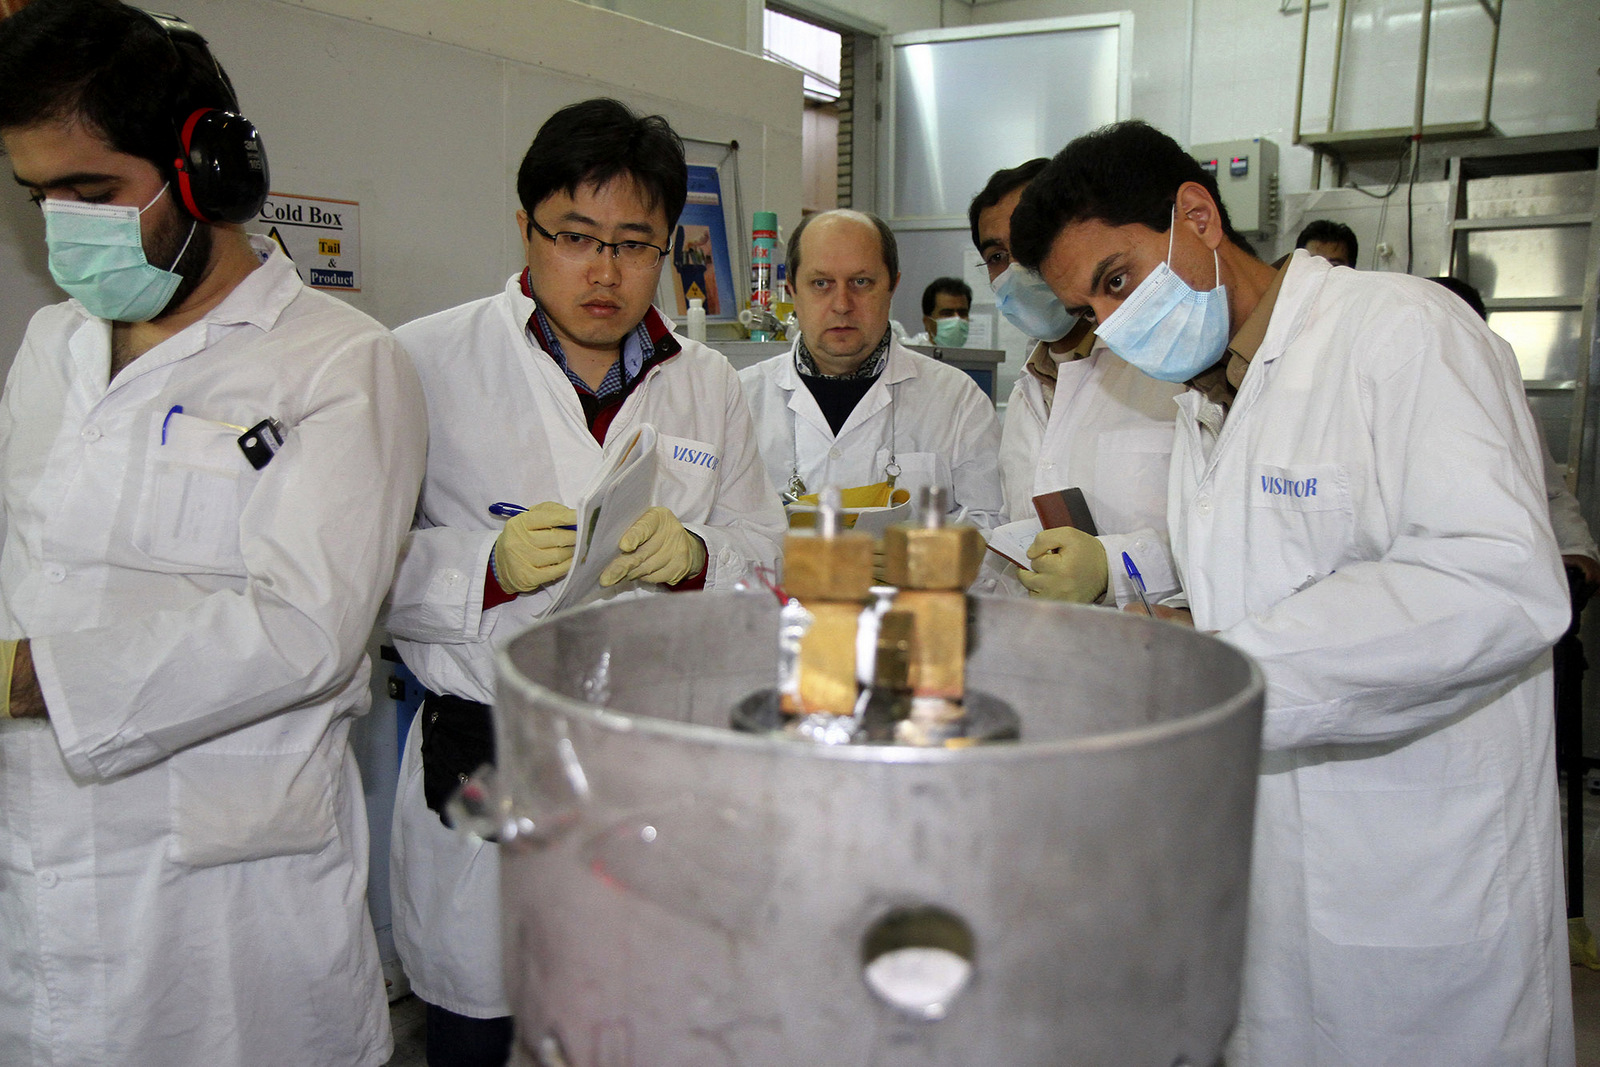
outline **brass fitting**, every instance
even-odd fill
[[[858,694],[856,651],[858,620],[873,583],[873,540],[869,535],[841,530],[840,491],[831,485],[822,492],[816,535],[790,533],[785,542],[785,590],[812,615],[812,624],[801,638],[798,651],[798,713],[805,715],[824,713],[840,716],[853,715]]]
[[[913,694],[918,697],[935,697],[958,701],[964,697],[964,671],[967,637],[967,602],[964,594],[947,590],[903,590],[895,599],[896,609],[907,611],[913,616],[915,637],[912,647],[910,682]]]
[[[968,525],[930,527],[902,524],[889,527],[885,533],[884,556],[887,582],[905,590],[941,590],[964,591],[977,578],[986,544],[979,529]]]
[[[888,582],[900,588],[894,606],[913,615],[915,636],[909,674],[914,698],[959,702],[963,699],[967,629],[967,588],[976,579],[985,549],[984,537],[974,526],[945,526],[946,499],[942,487],[923,487],[919,492],[919,523],[893,525],[885,532],[885,570]]]
[[[801,640],[799,667],[800,712],[804,714],[827,713],[835,715],[850,715],[854,713],[858,692],[856,654],[857,623],[862,609],[859,603],[822,601],[806,604],[814,619],[811,627]]]
[[[840,532],[833,536],[815,536],[791,533],[785,538],[784,583],[785,592],[811,607],[810,601],[849,601],[857,603],[867,600],[873,581],[873,538],[866,533]]]

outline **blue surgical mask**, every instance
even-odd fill
[[[1218,285],[1202,293],[1189,287],[1170,267],[1175,220],[1169,231],[1168,259],[1154,269],[1112,315],[1097,327],[1097,335],[1116,355],[1154,379],[1176,383],[1186,382],[1217,363],[1225,351],[1230,333],[1226,287],[1221,284],[1219,258],[1213,253]]]
[[[1013,263],[991,283],[999,312],[1027,337],[1048,342],[1056,341],[1066,336],[1077,323],[1079,317],[1069,313],[1039,274]]]
[[[139,218],[167,191],[166,186],[143,208],[52,199],[43,202],[50,270],[57,284],[96,317],[123,322],[142,322],[154,318],[164,310],[183,278],[169,269],[157,268],[146,261]],[[194,235],[195,223],[172,265],[177,263]]]
[[[936,329],[931,342],[937,346],[959,348],[965,346],[969,335],[969,321],[957,315],[936,320]]]

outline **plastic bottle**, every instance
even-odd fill
[[[786,285],[786,264],[779,258],[774,267],[775,279],[773,294],[773,311],[778,324],[778,339],[786,339],[787,330],[786,325],[790,317],[794,312],[794,306]]]
[[[773,287],[777,242],[777,218],[773,211],[756,211],[753,216],[752,239],[752,265],[750,307],[754,318],[761,319],[757,309],[763,309],[770,314],[773,310]],[[751,329],[749,338],[754,341],[770,341],[775,339],[775,333],[767,330]]]
[[[689,339],[704,343],[706,339],[706,315],[702,298],[691,298],[688,302],[688,308],[686,318],[686,335]]]

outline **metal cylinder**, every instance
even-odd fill
[[[1248,658],[1207,635],[1121,613],[1025,600],[976,600],[968,685],[1021,713],[1022,741],[957,750],[867,746],[824,747],[730,731],[729,714],[741,699],[775,685],[778,610],[770,595],[682,594],[593,606],[535,625],[499,657],[498,774],[508,835],[501,852],[506,970],[518,1036],[514,1063],[595,1067],[781,1067],[785,1065],[1131,1065],[1211,1067],[1237,1017],[1263,682]]]

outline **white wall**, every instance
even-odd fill
[[[760,51],[760,16],[764,5],[761,0],[582,0],[592,6],[638,18],[650,23],[756,53]],[[847,29],[892,33],[968,23],[972,10],[968,0],[777,0],[777,5],[816,21]]]
[[[1127,9],[1134,12],[1133,112],[1188,144],[1264,136],[1279,143],[1282,190],[1287,194],[1310,190],[1311,152],[1293,145],[1293,122],[1300,25],[1297,3],[1293,15],[1280,14],[1278,0],[1193,0],[1193,80],[1186,72],[1190,3],[1178,0],[986,0],[972,8],[971,22],[986,23]],[[1491,119],[1507,136],[1586,128],[1596,125],[1600,86],[1595,67],[1600,54],[1600,12],[1593,0],[1510,0],[1505,5]],[[1329,10],[1314,7],[1312,17],[1313,46],[1332,37]],[[1327,82],[1308,74],[1308,94],[1326,100]],[[1409,101],[1413,86],[1408,81],[1393,90]]]
[[[788,8],[806,17],[864,31],[870,29],[891,34],[965,23],[968,17],[968,4],[963,0],[776,0],[777,5]]]
[[[239,90],[242,108],[263,132],[276,191],[360,201],[363,289],[347,299],[389,326],[499,289],[522,255],[514,225],[516,168],[540,123],[560,106],[595,95],[615,95],[638,109],[665,114],[682,136],[740,142],[739,173],[746,210],[773,208],[787,227],[798,223],[801,194],[801,95],[799,73],[736,50],[568,0],[199,0],[187,0],[182,13],[209,39]],[[39,214],[14,192],[0,210],[0,361],[10,361],[31,311],[61,297],[47,278]],[[717,163],[724,150],[690,144],[691,161]]]
[[[592,6],[612,11],[728,46],[755,52],[759,52],[759,15],[762,6],[759,0],[585,0]],[[752,6],[757,14],[756,39],[747,39]]]

